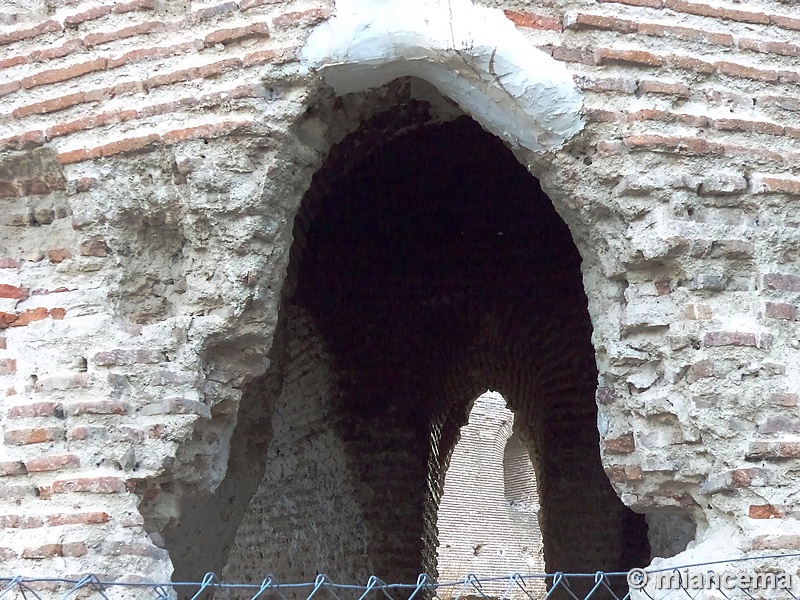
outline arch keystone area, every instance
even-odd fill
[[[526,148],[537,153],[558,149],[582,129],[584,124],[581,118],[582,96],[565,67],[532,45],[500,10],[477,6],[466,0],[346,0],[337,3],[337,16],[315,28],[300,55],[304,64],[321,75],[339,94],[358,92],[384,85],[399,77],[414,76],[430,82],[444,95],[450,98],[488,130],[516,148]]]

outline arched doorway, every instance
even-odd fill
[[[225,570],[227,577],[253,580],[269,570],[288,580],[310,580],[320,571],[338,580],[365,580],[370,573],[389,581],[413,581],[419,572],[436,573],[436,515],[448,459],[473,398],[488,386],[506,394],[519,421],[519,438],[538,462],[544,556],[548,571],[623,570],[650,561],[644,519],[621,504],[601,468],[595,399],[596,372],[578,252],[565,225],[537,182],[502,143],[464,115],[446,123],[433,123],[426,103],[413,101],[375,116],[335,147],[313,181],[297,217],[279,335],[284,352],[281,362],[283,389],[275,403],[266,474],[246,511]]]

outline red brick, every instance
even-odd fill
[[[82,41],[85,45],[90,47],[102,44],[132,37],[139,35],[144,35],[162,30],[164,25],[162,23],[153,21],[154,22],[147,22],[113,31],[107,32],[89,34],[83,37]]]
[[[80,461],[77,455],[71,454],[59,454],[57,455],[41,456],[24,461],[28,472],[46,472],[72,468],[78,468],[80,465]]]
[[[48,309],[41,307],[37,308],[24,310],[22,313],[17,314],[16,318],[10,325],[10,327],[18,327],[27,325],[33,322],[45,319],[48,315]]]
[[[239,8],[236,2],[230,1],[197,10],[192,13],[190,17],[190,21],[193,22],[231,13],[236,12]]]
[[[80,118],[64,123],[58,123],[48,129],[47,134],[48,138],[53,138],[71,134],[76,132],[103,126],[104,125],[135,118],[139,115],[136,110],[127,110],[101,113]]]
[[[574,48],[562,46],[555,46],[552,50],[552,57],[556,60],[564,62],[586,64],[595,65],[595,55],[591,50],[583,48]]]
[[[24,445],[49,442],[64,440],[64,427],[43,427],[41,428],[11,430],[6,430],[4,435],[5,443],[12,445]]]
[[[581,29],[592,28],[617,31],[627,33],[632,33],[637,31],[637,22],[610,16],[582,13],[577,14],[566,17],[564,21],[564,29]]]
[[[708,332],[704,335],[703,342],[705,346],[710,347],[733,346],[742,346],[755,347],[769,349],[774,337],[770,334],[758,334],[750,332],[738,332],[716,331],[714,332]]]
[[[0,69],[4,69],[8,68],[29,62],[28,56],[21,56],[17,56],[9,57],[4,59],[0,59]]]
[[[785,193],[789,194],[800,195],[800,179],[794,178],[788,178],[777,176],[759,175],[754,178],[755,193]]]
[[[285,29],[297,27],[311,27],[320,23],[328,19],[332,14],[332,10],[325,8],[314,8],[308,10],[291,12],[285,13],[274,18],[273,21],[273,26],[278,29]],[[561,25],[558,19],[539,16],[537,14],[536,19],[545,26],[536,28],[543,29],[552,29],[561,30]],[[513,22],[515,20],[509,16]],[[508,10],[506,14],[508,17]]]
[[[71,416],[78,416],[86,414],[109,414],[122,415],[130,413],[130,406],[126,403],[120,401],[108,400],[99,400],[97,401],[91,401],[75,402],[64,405],[64,411]]]
[[[66,309],[58,307],[49,310],[48,313],[50,317],[54,320],[63,320],[66,314]]]
[[[800,18],[772,14],[774,15],[770,15],[770,23],[784,28],[793,30],[800,31]]]
[[[255,23],[248,26],[215,31],[205,35],[204,42],[206,46],[212,46],[218,44],[230,43],[253,37],[269,37],[269,28],[267,23]]]
[[[770,17],[767,13],[733,9],[722,7],[709,5],[699,2],[692,2],[685,0],[664,0],[664,7],[670,9],[696,15],[720,18],[749,23],[766,24],[770,24]]]
[[[47,526],[81,525],[102,524],[108,522],[110,518],[109,514],[104,512],[79,512],[75,513],[71,513],[53,514],[46,517]]]
[[[641,50],[629,50],[610,48],[598,48],[595,52],[595,63],[599,65],[620,63],[646,67],[661,66],[664,64],[664,59],[656,54]]]
[[[23,461],[4,461],[0,463],[0,477],[12,476],[17,475],[23,475],[27,473]]]
[[[7,410],[7,419],[21,418],[54,417],[59,418],[63,418],[63,411],[60,403],[49,401],[12,406]]]
[[[22,558],[29,559],[43,559],[63,556],[62,544],[58,543],[59,544],[46,544],[41,546],[25,548],[22,553]]]
[[[750,50],[762,53],[772,54],[776,54],[784,56],[800,56],[800,45],[783,42],[772,41],[760,39],[744,38],[739,38],[736,45],[743,50]]]
[[[749,460],[767,460],[771,461],[800,458],[800,442],[751,442],[746,457]]]
[[[781,518],[781,513],[777,508],[770,504],[765,504],[761,505],[750,505],[749,510],[749,517],[752,519],[766,519]]]
[[[603,442],[603,447],[606,453],[611,454],[629,454],[635,452],[635,442],[632,432],[616,438],[606,439]]]
[[[244,56],[242,60],[242,66],[245,68],[258,65],[275,63],[284,58],[285,54],[283,51],[275,50],[263,50],[252,52]]]
[[[775,405],[779,406],[790,407],[794,407],[798,406],[798,394],[794,393],[774,393],[770,395],[770,402]]]
[[[643,479],[643,474],[640,466],[634,466],[613,465],[605,468],[605,472],[610,481],[614,483],[623,483],[631,481],[638,481]]]
[[[670,55],[667,59],[667,64],[674,68],[708,74],[713,73],[716,68],[714,63],[690,56]]]
[[[22,81],[22,87],[27,89],[40,86],[61,82],[87,74],[106,69],[107,59],[103,58],[96,58],[96,59],[62,68],[45,71],[26,77]]]
[[[767,302],[765,308],[765,316],[768,318],[772,318],[793,321],[800,320],[800,311],[797,306],[791,305],[791,304]]]
[[[749,487],[753,481],[755,473],[755,469],[736,469],[731,472],[731,481],[734,488]]]
[[[50,20],[31,28],[14,30],[4,34],[0,34],[0,45],[3,45],[39,36],[49,32],[61,31],[61,26],[56,20]]]
[[[17,319],[17,315],[12,313],[0,312],[0,330],[11,326]]]
[[[86,21],[93,20],[107,15],[111,13],[111,6],[106,5],[104,6],[98,6],[83,12],[68,16],[63,20],[66,27],[74,27]]]
[[[123,493],[126,489],[123,478],[108,476],[103,477],[86,477],[56,480],[52,486],[53,493],[65,493],[82,492],[103,494],[114,493]]]
[[[627,122],[634,122],[646,120],[657,120],[667,122],[674,122],[676,119],[676,115],[664,110],[648,108],[649,109],[644,109],[628,114],[626,118]]]
[[[0,140],[0,148],[5,147],[20,150],[43,145],[46,141],[45,131],[40,130],[34,130],[16,135]]]
[[[8,95],[21,89],[21,81],[12,81],[6,83],[0,84],[0,96]]]
[[[17,364],[15,359],[0,359],[0,376],[9,376],[15,374],[17,369]]]
[[[75,150],[59,153],[57,157],[60,164],[69,164],[97,157],[91,155],[88,150],[82,148]]]
[[[717,32],[710,32],[698,29],[686,27],[679,27],[657,23],[640,23],[637,29],[640,34],[658,37],[671,37],[684,40],[704,42],[728,47],[732,47],[734,42],[732,34]]]
[[[789,274],[768,273],[763,275],[763,282],[764,288],[768,290],[783,291],[800,292],[800,276]]]
[[[132,152],[140,150],[160,140],[159,134],[149,134],[147,135],[120,140],[103,145],[88,151],[90,155],[95,155],[104,157],[124,153]]]
[[[7,345],[6,338],[4,337],[0,337],[0,349],[7,349]]]
[[[595,108],[586,108],[583,113],[589,122],[624,122],[625,119],[625,115],[618,112]]]
[[[29,294],[28,290],[24,288],[7,284],[0,284],[0,298],[6,298],[20,300],[24,300],[28,298]]]
[[[726,75],[760,81],[776,82],[779,77],[778,72],[773,70],[733,63],[726,61],[718,61],[713,64],[717,71]]]
[[[55,98],[16,108],[12,112],[12,116],[19,119],[35,114],[45,114],[66,109],[76,105],[81,104],[87,101],[87,96],[85,92],[80,92]]]
[[[49,60],[62,57],[81,50],[84,48],[82,41],[78,39],[72,39],[59,46],[49,46],[43,49],[32,51],[29,56],[30,60],[36,62]]]
[[[670,152],[682,154],[693,154],[697,155],[714,154],[723,154],[725,149],[723,145],[718,143],[710,142],[702,138],[684,138],[656,135],[636,135],[623,138],[625,145],[634,150],[647,150],[659,152]]]
[[[0,516],[0,528],[28,529],[41,527],[45,524],[42,516],[6,514],[4,514]]]
[[[638,91],[641,93],[648,93],[670,95],[682,97],[689,97],[691,93],[689,86],[683,84],[659,81],[657,80],[641,80],[638,84]]]
[[[109,59],[107,68],[112,69],[125,64],[153,59],[163,58],[194,50],[198,50],[203,47],[203,42],[198,40],[183,43],[172,46],[141,48],[127,52],[115,58]]]
[[[237,130],[245,129],[246,130],[251,127],[252,123],[248,121],[225,121],[225,122],[203,125],[176,130],[165,133],[162,138],[164,142],[170,144],[190,139],[215,138],[229,134]]]

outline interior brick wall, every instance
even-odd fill
[[[506,406],[505,400],[496,392],[486,391],[476,399],[470,411],[468,423],[461,428],[460,437],[452,452],[437,514],[438,545],[437,550],[437,570],[441,582],[463,582],[467,573],[488,577],[504,577],[514,573],[545,573],[542,539],[538,521],[539,502],[534,469],[527,450],[513,431],[514,414]],[[484,581],[481,588],[486,595],[498,597],[508,592],[508,581]],[[545,578],[535,581],[528,581],[526,587],[530,593],[545,594]],[[519,588],[509,594],[515,598],[525,596]]]

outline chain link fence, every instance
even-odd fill
[[[209,573],[199,582],[142,582],[102,581],[90,573],[79,579],[23,577],[0,577],[0,599],[11,600],[79,599],[208,600],[546,600],[800,600],[800,574],[788,570],[788,558],[800,558],[799,553],[719,561],[658,569],[635,569],[625,572],[515,574],[503,577],[467,575],[461,581],[437,582],[422,574],[411,584],[389,584],[372,575],[365,585],[336,583],[323,573],[309,583],[280,583],[271,574],[259,583],[221,582],[214,573]]]

